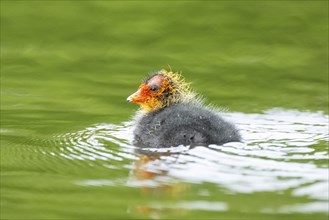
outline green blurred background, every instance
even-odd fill
[[[87,192],[85,188],[68,186],[73,174],[78,176],[93,175],[94,170],[81,162],[80,167],[62,167],[56,159],[47,161],[37,149],[47,150],[48,142],[54,135],[84,128],[95,123],[120,123],[128,120],[137,107],[126,102],[126,97],[133,93],[145,75],[152,71],[164,68],[181,71],[188,82],[212,104],[234,111],[249,113],[258,113],[270,108],[278,107],[292,109],[328,112],[328,1],[322,1],[38,1],[11,1],[1,0],[1,127],[2,131],[1,146],[1,197],[1,215],[4,219],[15,218],[104,217],[112,217],[127,218],[134,217],[125,212],[126,201],[139,202],[134,188],[118,187],[107,193],[113,193],[105,203],[95,202],[95,206],[89,204],[97,196],[104,197],[104,191]],[[224,216],[244,217],[237,208]],[[254,205],[262,203],[265,196],[256,197]],[[104,167],[103,176],[111,175]],[[114,175],[127,176],[126,171]],[[260,215],[254,207],[253,216]]]

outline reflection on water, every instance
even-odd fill
[[[126,123],[122,125],[99,125],[74,133],[69,133],[55,137],[60,142],[61,150],[51,154],[73,160],[103,160],[109,163],[105,166],[111,169],[130,169],[130,176],[125,179],[90,179],[77,182],[78,185],[89,187],[108,187],[123,183],[130,187],[138,187],[144,197],[168,196],[174,198],[176,202],[170,204],[158,202],[137,205],[129,208],[129,212],[136,212],[147,215],[157,217],[173,212],[182,214],[191,209],[196,210],[219,211],[224,212],[233,208],[231,203],[220,198],[215,201],[206,201],[212,192],[206,188],[198,190],[199,199],[190,201],[180,199],[181,195],[191,190],[192,185],[212,184],[216,186],[217,190],[227,195],[236,195],[262,193],[286,194],[291,198],[302,197],[307,199],[305,203],[283,204],[271,207],[268,203],[260,209],[265,213],[291,213],[328,212],[328,170],[327,166],[328,148],[319,148],[317,144],[328,141],[328,116],[319,113],[301,112],[292,110],[272,109],[261,114],[225,113],[224,117],[234,122],[240,128],[245,143],[228,143],[222,146],[212,145],[208,147],[195,147],[191,149],[187,146],[158,149],[149,149],[141,153],[135,147],[130,145],[132,138],[132,123]],[[121,146],[116,149],[108,147],[109,142]]]

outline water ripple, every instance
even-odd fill
[[[135,147],[131,146],[133,125],[129,122],[118,125],[104,124],[91,127],[81,131],[70,133],[56,137],[60,144],[60,151],[52,154],[72,160],[89,160],[118,161],[122,169],[133,170],[127,180],[119,179],[91,179],[79,181],[77,184],[85,186],[114,186],[118,184],[125,184],[131,187],[150,187],[154,188],[169,184],[180,183],[198,184],[209,183],[214,184],[230,193],[240,193],[247,194],[261,192],[274,192],[285,191],[293,197],[306,197],[319,202],[291,206],[291,211],[296,211],[300,207],[310,207],[315,210],[326,210],[324,206],[328,201],[328,147],[329,135],[328,116],[321,113],[301,112],[293,110],[272,109],[261,114],[225,113],[224,117],[234,122],[240,129],[244,139],[244,143],[228,143],[221,146],[213,145],[206,147],[195,147],[191,149],[187,146],[180,146],[171,148],[155,149],[146,150],[158,156],[143,158],[137,153]],[[285,206],[276,211],[286,212],[290,206]],[[107,164],[107,168],[113,168],[117,165]],[[272,211],[264,209],[264,213]]]
[[[103,124],[92,127],[87,128],[81,131],[68,133],[61,135],[56,136],[55,138],[60,146],[60,153],[52,152],[52,154],[58,154],[61,156],[71,160],[77,159],[80,160],[102,160],[106,161],[109,160],[122,161],[124,158],[129,159],[135,159],[135,157],[132,153],[133,146],[130,145],[125,138],[133,134],[129,134],[131,129],[129,123],[125,123],[124,125],[119,125]],[[112,143],[121,147],[120,149],[111,149],[107,147],[108,143]]]

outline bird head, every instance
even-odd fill
[[[184,80],[180,74],[165,70],[161,70],[156,72],[149,76],[146,80],[142,82],[137,91],[128,97],[127,101],[135,103],[140,105],[143,110],[148,111],[152,111],[160,109],[168,106],[175,103],[186,102],[190,101],[195,95],[191,92],[188,84],[184,82]]]

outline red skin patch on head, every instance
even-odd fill
[[[162,75],[156,75],[154,76],[148,80],[147,80],[146,84],[152,86],[156,86],[160,87],[164,80],[164,76]]]

